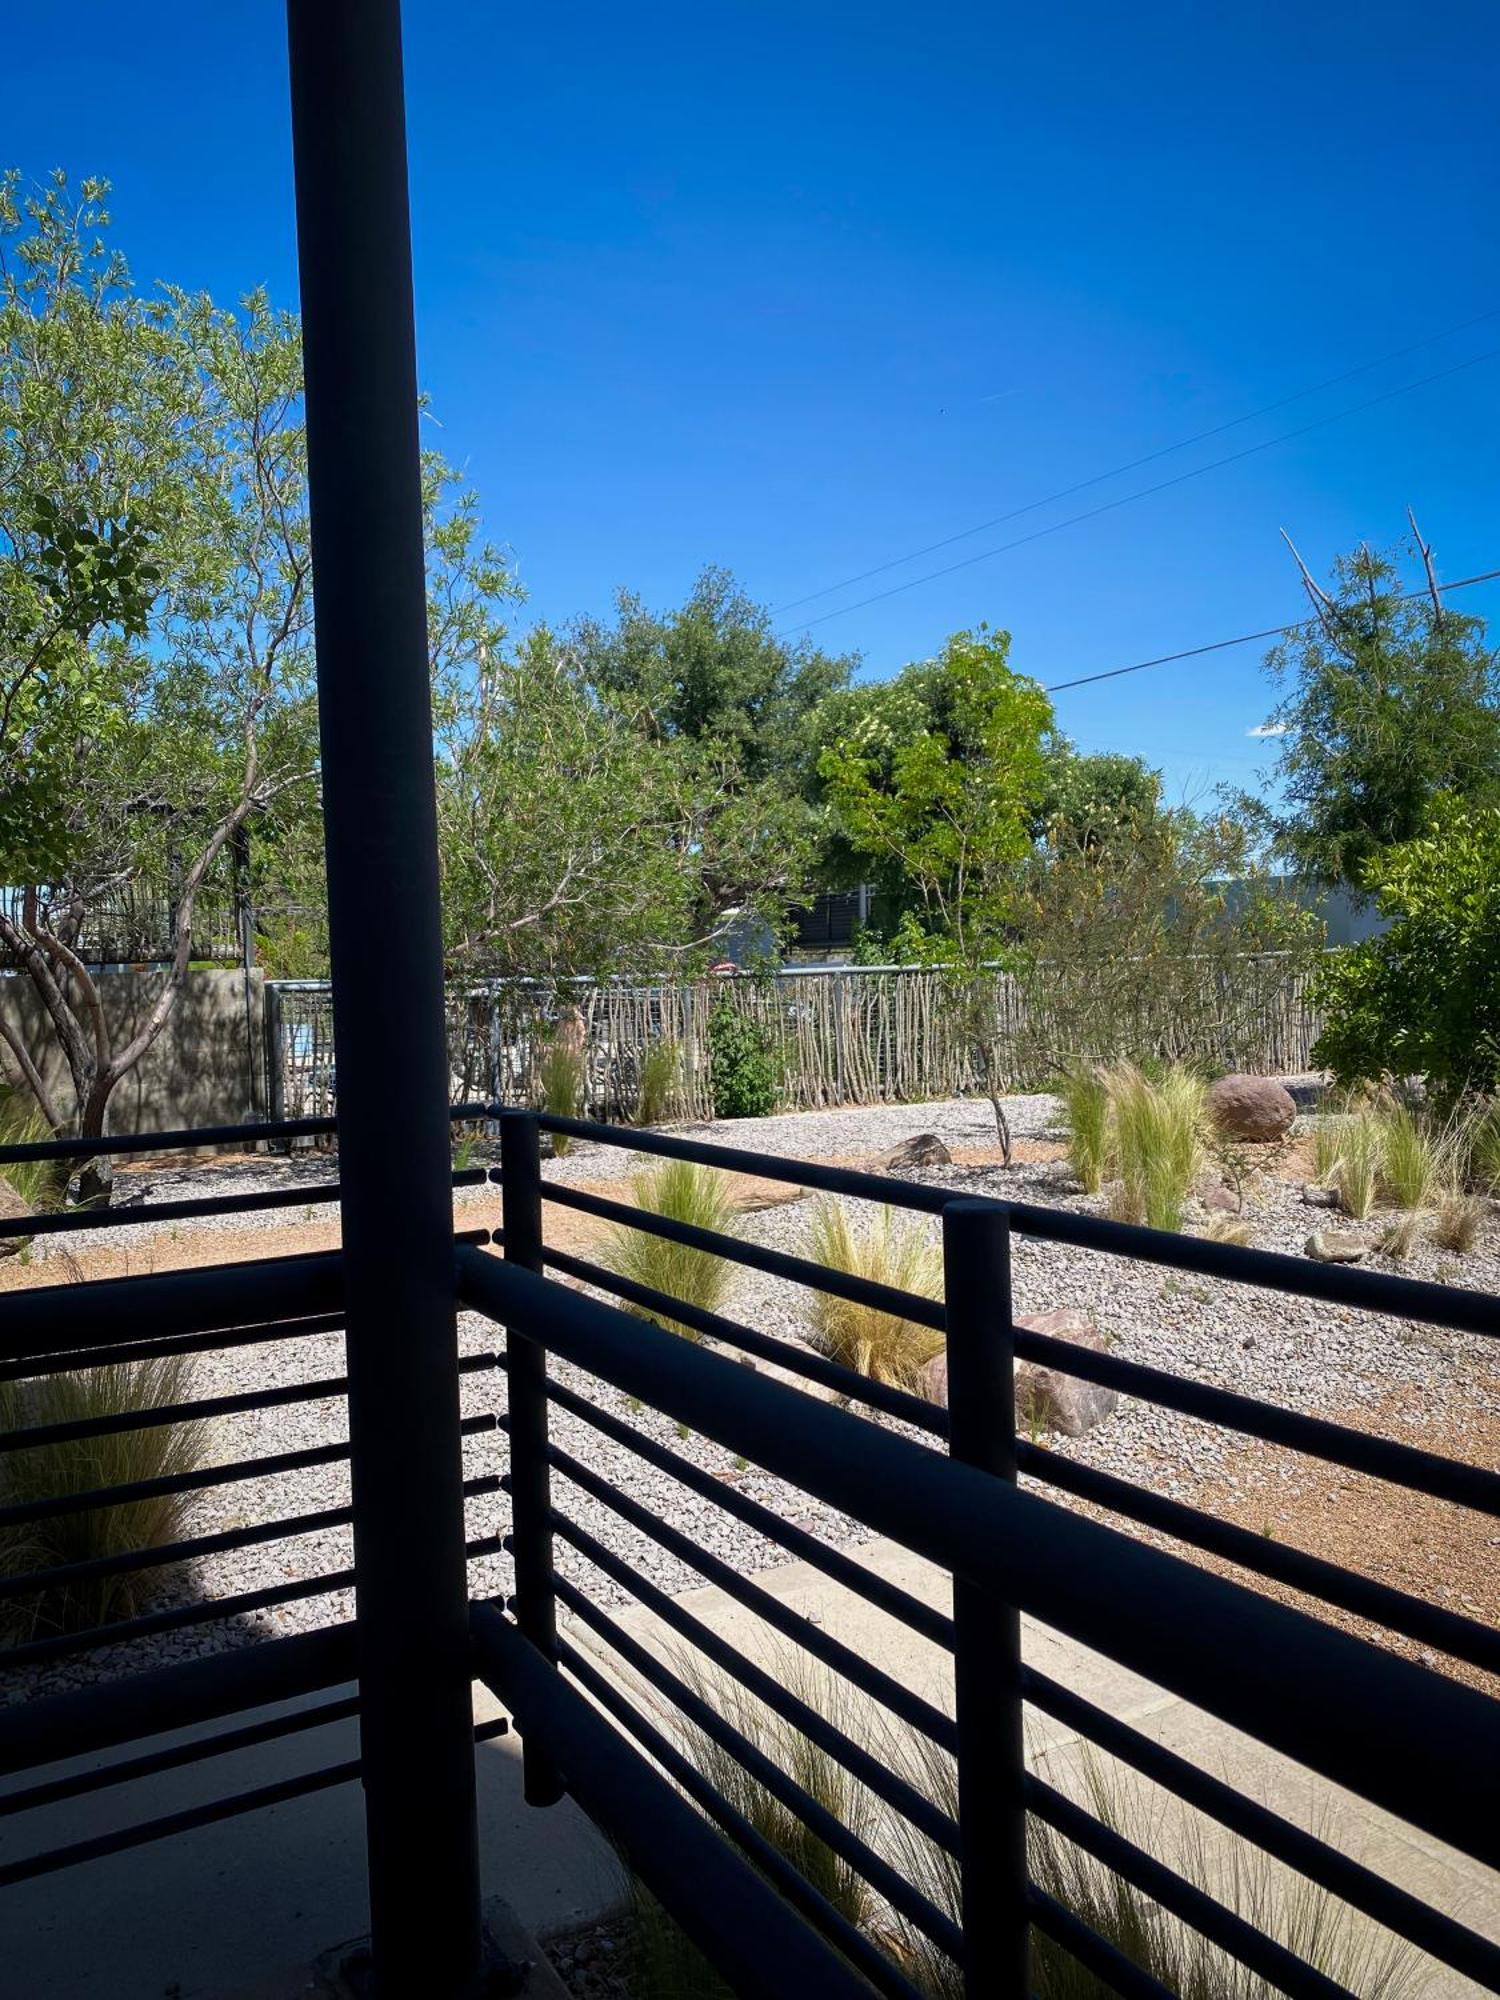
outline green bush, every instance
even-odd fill
[[[194,1470],[204,1462],[209,1437],[206,1424],[161,1425],[32,1448],[0,1458],[0,1494],[9,1505],[176,1475]],[[170,1357],[132,1365],[123,1364],[0,1384],[0,1430],[67,1423],[115,1414],[161,1409],[190,1399],[190,1375],[184,1358]],[[80,1562],[180,1540],[192,1495],[169,1494],[54,1517],[0,1531],[0,1570],[14,1574]],[[14,1639],[86,1628],[135,1615],[161,1587],[163,1572],[158,1568],[97,1577],[0,1605],[0,1621]]]
[[[0,1177],[33,1211],[44,1211],[62,1206],[68,1175],[68,1164],[44,1161],[0,1163]],[[53,1129],[28,1097],[0,1086],[0,1148],[43,1141],[54,1137]]]
[[[706,1311],[716,1311],[721,1305],[731,1277],[729,1261],[723,1256],[686,1246],[624,1224],[615,1225],[603,1249],[603,1262],[619,1276]],[[637,1207],[667,1219],[730,1235],[736,1232],[738,1215],[728,1181],[722,1173],[684,1161],[672,1160],[631,1177]],[[694,1341],[699,1334],[669,1317],[629,1305],[628,1309]]]
[[[1443,803],[1427,833],[1390,850],[1370,865],[1365,882],[1389,927],[1383,934],[1331,957],[1316,976],[1312,994],[1326,1022],[1312,1054],[1343,1083],[1422,1075],[1435,1098],[1450,1102],[1468,1091],[1491,1091],[1500,1081],[1500,806],[1471,806],[1452,798]]]
[[[580,1052],[566,1045],[554,1042],[545,1049],[539,1065],[539,1079],[544,1109],[553,1116],[578,1117],[581,1104],[584,1076],[584,1061]],[[554,1153],[560,1158],[568,1152],[571,1142],[566,1134],[552,1134]]]
[[[773,1039],[767,1027],[742,1013],[726,995],[715,1006],[708,1020],[714,1117],[724,1119],[766,1116],[776,1111],[781,1076]]]
[[[1119,1064],[1107,1074],[1121,1184],[1116,1210],[1120,1219],[1168,1231],[1181,1228],[1185,1202],[1203,1162],[1206,1089],[1201,1077],[1186,1067],[1173,1065],[1154,1083],[1132,1064]]]

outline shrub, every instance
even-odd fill
[[[1440,1248],[1457,1253],[1466,1253],[1473,1248],[1480,1234],[1486,1217],[1488,1204],[1483,1197],[1459,1192],[1449,1192],[1441,1202],[1431,1238]]]
[[[1063,1072],[1056,1085],[1062,1102],[1071,1169],[1085,1193],[1096,1194],[1113,1169],[1114,1155],[1108,1078],[1096,1064],[1074,1064]]]
[[[1314,1180],[1320,1186],[1329,1186],[1335,1182],[1348,1115],[1348,1113],[1329,1114],[1325,1113],[1318,1118],[1312,1133],[1312,1159]]]
[[[718,1311],[732,1275],[728,1258],[684,1245],[620,1223],[604,1247],[603,1260],[617,1275],[706,1311]],[[631,1177],[638,1207],[664,1218],[725,1234],[736,1233],[737,1212],[727,1179],[717,1171],[674,1159]],[[661,1313],[631,1306],[639,1315],[695,1341],[697,1332]]]
[[[172,1476],[196,1469],[204,1460],[209,1436],[206,1425],[188,1422],[115,1433],[9,1453],[0,1462],[0,1493],[12,1504]],[[189,1399],[190,1375],[184,1358],[172,1357],[0,1384],[0,1430],[67,1423],[113,1414],[161,1409]],[[192,1496],[173,1494],[58,1516],[0,1532],[0,1567],[13,1574],[90,1560],[180,1539]],[[14,1600],[0,1608],[0,1615],[13,1637],[82,1629],[134,1615],[162,1587],[163,1571],[155,1568],[99,1577]]]
[[[942,1257],[940,1249],[916,1223],[882,1206],[876,1219],[859,1227],[851,1222],[849,1209],[836,1198],[826,1197],[817,1204],[811,1224],[807,1255],[830,1270],[876,1282],[931,1299],[942,1294]],[[913,1388],[923,1368],[944,1346],[942,1333],[913,1321],[819,1291],[808,1292],[808,1308],[814,1345],[831,1359],[879,1382],[903,1388]]]
[[[546,1048],[539,1066],[539,1077],[544,1109],[553,1116],[578,1117],[584,1077],[584,1063],[581,1051],[554,1041]],[[552,1134],[555,1155],[562,1157],[568,1152],[571,1142],[566,1134]]]
[[[1491,1099],[1480,1107],[1470,1118],[1465,1131],[1466,1174],[1480,1191],[1492,1195],[1500,1193],[1500,1099]]]
[[[1179,1064],[1170,1067],[1156,1084],[1131,1064],[1119,1064],[1108,1075],[1121,1185],[1117,1211],[1121,1219],[1171,1231],[1180,1228],[1187,1196],[1202,1165],[1206,1089],[1201,1077]]]
[[[726,1119],[771,1115],[777,1107],[780,1076],[773,1040],[768,1029],[736,1008],[726,994],[715,1006],[708,1021],[714,1117]]]
[[[1444,1180],[1444,1137],[1408,1106],[1398,1101],[1388,1104],[1379,1116],[1382,1186],[1392,1201],[1400,1208],[1417,1212],[1432,1205],[1437,1198]]]
[[[656,1125],[669,1116],[676,1098],[681,1072],[681,1047],[676,1041],[659,1038],[650,1043],[642,1056],[637,1107],[637,1123],[644,1125]]]
[[[1436,1098],[1452,1099],[1469,1090],[1488,1090],[1500,1081],[1500,807],[1448,799],[1441,804],[1427,832],[1387,851],[1370,865],[1363,885],[1371,891],[1388,927],[1381,935],[1330,957],[1314,979],[1313,997],[1326,1022],[1312,1055],[1341,1081],[1377,1080],[1386,1074],[1425,1076]]]

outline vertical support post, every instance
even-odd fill
[[[957,1578],[953,1590],[955,1637],[955,1701],[965,2000],[1020,2000],[1031,1993],[1027,1885],[1024,1739],[1019,1611]],[[1001,1205],[979,1199],[950,1202],[943,1215],[950,1455],[1013,1483],[1016,1477],[1013,1319],[1008,1216]]]
[[[448,1095],[399,0],[288,0],[288,20],[331,967],[338,1054],[338,1106],[362,1746],[374,1991],[380,2000],[457,2000],[479,1977],[481,1937],[457,1351]]]
[[[515,1587],[512,1605],[521,1633],[553,1663],[557,1655],[548,1428],[548,1405],[545,1352],[539,1344],[507,1328],[507,1361],[512,1535]],[[505,1258],[530,1271],[541,1273],[543,1236],[539,1123],[535,1112],[502,1109],[499,1120]],[[563,1795],[562,1781],[552,1761],[523,1737],[523,1781],[526,1803],[535,1806],[555,1805]]]

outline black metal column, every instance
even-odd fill
[[[288,0],[331,961],[335,1016],[359,1651],[374,1983],[381,2000],[452,2000],[476,1979],[481,1953],[453,1257],[448,1088],[430,706],[399,0]]]
[[[955,1638],[955,1706],[965,1994],[968,2000],[1022,2000],[1031,1993],[1026,1834],[1024,1739],[1019,1612],[972,1585],[955,1580],[953,1595]],[[950,1455],[1014,1483],[1016,1477],[1013,1319],[1008,1217],[999,1204],[960,1199],[943,1210]]]

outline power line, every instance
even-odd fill
[[[1244,415],[1196,433],[922,547],[794,599],[771,607],[777,615],[842,590],[1037,510],[1249,423],[1467,330],[1500,315],[1499,306],[1278,399]]]
[[[1043,692],[1051,694],[1137,673],[1152,668],[1199,657],[1219,651],[1269,639],[1287,636],[1319,621],[1316,613],[1294,622],[1190,648],[1112,669],[1045,686]],[[1499,568],[1440,585],[1440,595],[1500,578]],[[1402,603],[1429,596],[1429,591],[1424,588],[1396,594],[1386,601]]]
[[[953,563],[778,632],[777,637],[789,637],[1015,549],[1245,459],[1465,371],[1500,356],[1499,347],[1377,395],[1362,402],[1128,494]]]

